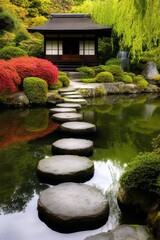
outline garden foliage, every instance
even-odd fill
[[[21,80],[18,74],[14,68],[10,63],[5,61],[6,60],[0,60],[0,94],[7,92],[12,92],[10,93],[17,92],[18,90],[18,86],[21,82]]]
[[[9,59],[18,57],[27,55],[26,51],[25,51],[18,47],[11,46],[7,46],[1,49],[0,50],[0,58],[5,60],[9,60]]]
[[[107,82],[105,83],[110,82],[114,82],[114,77],[112,73],[110,72],[100,72],[102,73],[98,73],[96,77],[96,82],[101,82],[99,83],[104,82],[104,83]]]
[[[94,69],[90,68],[92,67],[83,66],[79,68],[77,68],[78,73],[79,72],[85,73],[84,74],[84,78],[90,77],[92,77],[90,78],[95,77],[95,73]]]
[[[23,80],[23,83],[24,91],[30,102],[34,104],[41,104],[45,103],[47,99],[48,87],[47,82],[42,79],[35,77],[28,77]]]
[[[68,76],[66,75],[60,75],[59,77],[58,75],[58,80],[61,82],[63,87],[68,87],[70,84],[70,80]]]
[[[43,59],[39,59],[34,57],[21,57],[17,58],[14,58],[10,60],[9,61],[10,64],[15,67],[15,68],[22,80],[27,77],[36,77],[44,79],[47,83],[48,85],[52,85],[56,83],[58,80],[58,71],[57,67],[47,60]]]
[[[153,152],[150,153],[146,152],[147,153],[142,153],[137,156],[132,163],[129,164],[126,168],[120,179],[120,183],[123,188],[127,191],[133,190],[137,190],[146,193],[155,193],[159,195],[160,195],[160,186],[159,182],[160,178],[160,156],[157,154]]]

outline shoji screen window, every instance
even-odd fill
[[[80,55],[95,55],[95,42],[91,40],[86,40],[83,42],[84,41],[80,41],[80,46],[79,51]]]
[[[50,40],[51,41],[46,41],[46,55],[62,55],[63,50],[62,47],[62,41]]]

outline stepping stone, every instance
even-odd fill
[[[48,110],[50,111],[48,112],[55,113],[70,113],[68,112],[72,113],[76,113],[76,109],[74,108],[53,108]]]
[[[80,94],[80,92],[76,91],[74,92],[67,92],[61,93],[61,96],[74,95]]]
[[[82,157],[74,155],[56,155],[51,157],[40,160],[37,167],[37,173],[40,180],[40,181],[51,184],[55,184],[65,182],[84,182],[88,180],[93,176],[94,172],[94,165],[92,161],[86,157]]]
[[[82,98],[83,100],[83,96],[81,95],[67,95],[63,97],[66,97],[64,98],[77,99],[81,99]]]
[[[80,121],[76,122],[75,121],[73,122],[66,122],[61,125],[60,129],[65,132],[80,134],[88,133],[92,133],[96,131],[96,126],[93,124],[86,122],[78,122]]]
[[[59,89],[58,93],[60,94],[66,92],[73,92],[77,91],[77,88],[70,87],[66,87],[66,88]]]
[[[72,103],[60,103],[55,106],[57,107],[68,108],[72,108],[81,109],[81,105],[80,104]]]
[[[56,113],[52,115],[52,119],[59,121],[63,121],[61,122],[68,121],[75,121],[78,120],[76,121],[81,120],[83,119],[82,114],[76,113]]]
[[[119,226],[113,230],[111,230],[107,232],[105,232],[98,234],[85,238],[85,240],[120,240],[124,239],[129,240],[142,240],[142,239],[146,240],[150,240],[154,239],[150,232],[148,227],[140,225],[121,225]]]
[[[59,154],[57,155],[66,154],[67,154],[83,156],[91,156],[93,152],[93,142],[90,140],[81,139],[71,138],[64,138],[59,140],[58,140],[52,144],[52,151],[53,155]]]
[[[105,224],[108,218],[109,211],[109,207],[108,202],[106,198],[99,189],[82,183],[76,183],[69,182],[65,183],[62,183],[56,186],[47,189],[41,192],[38,202],[38,210],[40,219],[44,222],[51,228],[57,231],[65,233],[97,228]]]
[[[64,102],[69,103],[77,103],[83,105],[87,105],[87,101],[84,99],[74,99],[64,98]]]

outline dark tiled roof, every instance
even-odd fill
[[[42,33],[44,32],[57,31],[100,31],[109,31],[112,29],[109,27],[103,26],[95,23],[91,20],[90,15],[80,14],[51,14],[51,16],[49,20],[46,24],[30,28],[27,29],[31,32],[38,31]]]

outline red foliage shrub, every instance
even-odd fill
[[[21,82],[21,79],[16,71],[12,65],[6,61],[0,59],[0,94],[1,94],[5,92],[12,92],[10,93],[17,92],[18,90],[18,86]]]
[[[24,56],[26,57],[20,57],[9,60],[9,63],[15,68],[22,80],[27,77],[38,77],[44,79],[49,84],[47,85],[52,85],[56,83],[58,80],[58,68],[50,62],[47,60],[43,59],[39,59],[35,57],[30,57]]]

